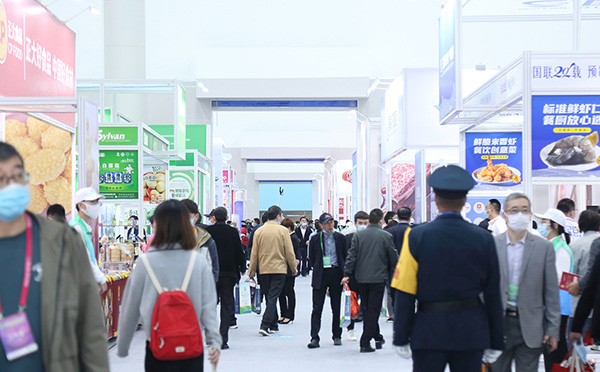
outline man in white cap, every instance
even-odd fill
[[[95,280],[98,285],[99,293],[105,292],[107,288],[105,275],[100,270],[96,261],[94,245],[92,239],[92,234],[91,221],[99,217],[101,209],[101,204],[100,200],[105,198],[91,188],[85,188],[78,190],[75,194],[75,200],[77,213],[69,223],[81,236],[86,246]]]

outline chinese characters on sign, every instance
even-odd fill
[[[137,176],[138,155],[138,151],[126,151],[100,150],[100,174],[99,183],[100,193],[108,199],[138,199],[138,174]]]
[[[494,133],[486,132],[472,132],[466,134],[465,138],[466,142],[465,157],[467,170],[478,184],[475,189],[487,189],[501,187],[511,187],[521,183],[522,161],[522,136],[520,132],[498,132]]]
[[[564,96],[532,96],[532,168],[534,177],[589,177],[595,169],[597,173],[600,150],[597,146],[598,140],[598,131],[600,124],[600,96],[582,95],[568,95]]]

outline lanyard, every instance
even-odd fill
[[[326,256],[324,246],[323,237],[323,233],[320,234],[321,244],[323,254],[324,258]],[[331,248],[333,251],[335,243],[334,238],[335,232],[332,232],[332,248]]]
[[[33,247],[32,230],[32,223],[31,218],[26,212],[25,216],[26,220],[26,247],[23,280],[19,304],[19,312],[23,312],[25,310],[27,303],[28,294],[30,286],[30,282],[32,267],[32,254]],[[3,311],[1,301],[0,302],[0,320],[3,316]]]

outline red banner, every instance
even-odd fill
[[[75,83],[75,33],[40,4],[33,0],[0,0],[0,96],[9,97],[74,97],[76,88]]]

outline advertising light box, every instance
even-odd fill
[[[532,173],[533,177],[556,177],[583,178],[600,176],[600,147],[598,147],[598,130],[600,130],[600,96],[582,95],[567,95],[563,96],[532,96]]]
[[[134,150],[100,150],[100,168],[99,191],[107,199],[138,199],[139,190],[138,187],[138,151]]]
[[[471,175],[476,183],[476,190],[496,190],[500,188],[512,187],[521,184],[522,180],[523,155],[522,150],[522,134],[518,132],[484,132],[480,133],[474,132],[465,134],[466,149],[465,150],[465,159],[466,169]]]

